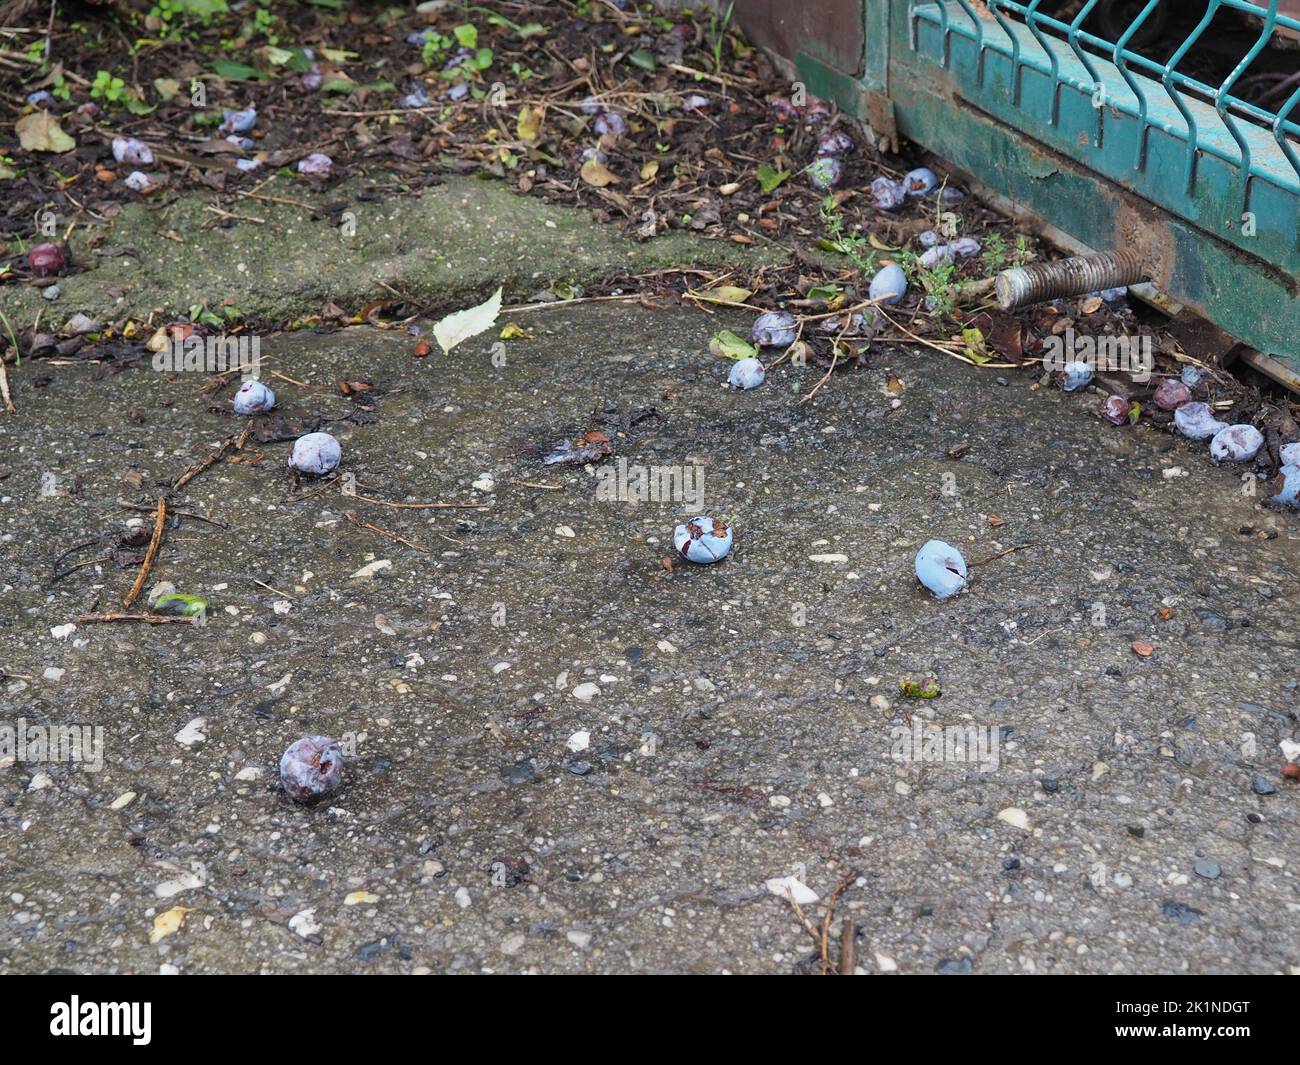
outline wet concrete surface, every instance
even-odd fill
[[[0,968],[6,971],[149,972],[792,972],[816,953],[812,937],[766,880],[793,875],[822,897],[802,908],[814,927],[840,884],[832,942],[851,915],[862,972],[1287,972],[1298,968],[1297,786],[1279,776],[1279,740],[1296,737],[1300,523],[1243,491],[1240,469],[1211,466],[1203,448],[1147,428],[1116,429],[1093,415],[1096,398],[1030,388],[1034,378],[878,346],[867,370],[844,373],[802,405],[820,371],[783,365],[754,393],[721,389],[729,364],[706,354],[709,334],[746,318],[595,303],[517,316],[534,333],[493,366],[489,333],[445,355],[411,358],[411,336],[364,329],[266,340],[264,373],[289,416],[330,415],[359,494],[388,501],[484,503],[485,510],[397,509],[292,481],[285,442],[260,445],[194,479],[174,503],[228,522],[228,531],[183,518],[166,536],[152,577],[211,599],[207,626],[102,624],[51,634],[86,610],[116,608],[134,573],[103,562],[51,582],[55,558],[83,540],[105,537],[61,565],[106,554],[126,517],[116,500],[147,501],[240,422],[198,391],[207,378],[134,369],[96,381],[92,367],[50,367],[0,427],[1,722],[102,724],[104,769],[14,761],[0,771]],[[599,428],[633,466],[702,466],[705,512],[734,522],[736,549],[718,566],[662,565],[688,503],[597,499],[595,471],[543,467],[537,448]],[[275,786],[278,755],[302,733],[327,733],[355,744],[342,793],[317,807],[295,806]],[[916,718],[998,730],[998,765],[894,759],[895,730]],[[932,536],[956,544],[975,565],[964,593],[939,603],[914,580],[912,556]],[[339,378],[375,382],[373,420],[337,393]],[[907,699],[898,689],[904,679],[937,679],[940,699]],[[181,928],[150,943],[156,915],[185,907]],[[426,548],[420,551],[346,520],[347,511]],[[575,754],[565,744],[583,730],[591,745]]]

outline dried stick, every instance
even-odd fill
[[[122,601],[123,610],[129,610],[138,597],[150,572],[163,535],[166,515],[166,498],[160,495],[157,502],[157,508],[153,532],[146,553],[131,589]]]

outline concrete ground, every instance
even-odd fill
[[[54,560],[75,544],[103,536],[62,566],[108,553],[128,514],[116,500],[146,501],[239,424],[197,375],[24,365],[19,413],[0,420],[1,720],[102,725],[103,770],[17,761],[0,770],[0,968],[8,972],[786,972],[806,970],[815,940],[766,881],[792,875],[821,897],[801,909],[815,927],[839,885],[831,954],[849,914],[861,972],[1288,972],[1300,967],[1298,788],[1279,775],[1279,739],[1296,737],[1300,524],[1244,492],[1239,469],[1211,466],[1203,448],[1147,428],[1117,429],[1094,416],[1095,398],[1035,388],[1032,378],[878,344],[865,371],[842,373],[805,405],[819,371],[783,365],[754,393],[721,389],[729,365],[707,353],[708,336],[747,317],[587,303],[506,317],[533,332],[493,365],[494,332],[423,360],[410,357],[411,336],[367,329],[266,340],[267,377],[288,417],[353,415],[333,424],[359,495],[386,501],[482,503],[483,510],[397,509],[291,480],[285,442],[261,444],[195,478],[176,503],[228,523],[228,530],[184,518],[166,535],[152,576],[212,601],[207,626],[66,625],[87,609],[115,609],[134,572],[101,562],[52,582]],[[735,522],[735,551],[718,566],[662,565],[687,502],[598,500],[595,471],[543,466],[538,449],[592,429],[604,429],[632,465],[703,467],[703,511]],[[302,733],[328,733],[353,745],[343,792],[318,807],[295,806],[275,786],[279,753]],[[997,729],[998,763],[894,760],[895,733],[914,719]],[[963,594],[939,603],[915,581],[912,556],[932,536],[957,544],[975,565]],[[373,417],[338,395],[338,379],[374,381]],[[923,701],[899,693],[905,679],[937,679],[942,697]],[[348,521],[347,510],[424,550]]]

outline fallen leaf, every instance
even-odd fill
[[[501,330],[499,335],[500,339],[506,340],[517,339],[531,339],[533,336],[520,326],[514,323],[507,323]]]
[[[56,118],[46,111],[38,110],[18,120],[15,127],[22,148],[28,151],[39,152],[63,153],[76,148],[76,141],[62,130]]]
[[[598,160],[598,159],[590,158],[581,166],[580,175],[583,181],[592,187],[603,188],[611,184],[619,183],[620,179],[610,171]]]
[[[1134,640],[1131,645],[1133,651],[1138,655],[1142,657],[1150,657],[1154,650],[1153,646],[1141,640]]]
[[[1162,607],[1157,609],[1157,615],[1163,620],[1170,620],[1174,615],[1175,611],[1173,607]]]
[[[919,682],[908,678],[900,682],[900,693],[909,698],[932,699],[939,697],[942,693],[940,688],[936,682],[929,678],[924,678]]]
[[[415,344],[412,350],[412,354],[417,357],[424,357],[429,355],[431,351],[431,346],[427,340],[421,340]]]
[[[193,912],[192,908],[188,908],[177,906],[155,917],[149,937],[149,943],[155,944],[167,937],[174,934],[180,929],[184,922],[186,914]]]
[[[520,109],[517,120],[517,132],[519,139],[530,147],[536,145],[540,139],[540,131],[544,116],[544,109],[539,106],[525,106]]]
[[[893,397],[901,396],[904,390],[904,387],[900,379],[895,376],[890,375],[887,380],[885,387],[886,392]]]
[[[647,181],[653,178],[657,175],[659,168],[659,164],[657,160],[650,160],[643,165],[639,172],[639,176],[642,181]]]
[[[724,285],[700,291],[690,290],[688,294],[703,301],[730,304],[742,304],[752,295],[752,291],[735,286]]]
[[[778,171],[768,164],[764,163],[756,167],[755,177],[764,193],[769,194],[791,177],[790,171]]]
[[[1092,296],[1081,301],[1080,308],[1081,312],[1085,315],[1090,315],[1095,313],[1103,307],[1104,302],[1100,297]]]
[[[500,286],[487,301],[475,307],[448,315],[433,326],[434,336],[445,353],[449,353],[456,345],[492,327],[500,312],[503,290]]]
[[[1005,523],[1005,519],[995,514],[989,514],[987,520],[989,525],[993,527],[1002,527]]]
[[[721,330],[710,339],[709,350],[714,355],[735,360],[754,357],[758,354],[754,347],[730,330]]]

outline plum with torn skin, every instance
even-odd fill
[[[1235,424],[1221,430],[1211,439],[1210,449],[1211,457],[1217,461],[1245,462],[1253,459],[1263,446],[1264,438],[1257,428],[1248,424]]]
[[[286,793],[296,802],[311,803],[336,793],[342,787],[342,750],[334,740],[321,736],[305,736],[292,743],[283,753],[279,765],[279,776]]]
[[[929,540],[918,552],[915,559],[915,572],[918,580],[940,600],[946,600],[964,588],[967,581],[967,566],[960,552],[954,547],[941,540]]]
[[[731,549],[733,541],[733,530],[722,521],[706,516],[698,516],[676,527],[674,535],[674,546],[680,555],[690,561],[700,564],[710,564],[723,560]]]

